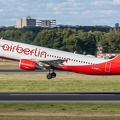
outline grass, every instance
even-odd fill
[[[0,69],[19,69],[19,62],[13,61],[8,60],[0,59]]]
[[[112,120],[119,120],[120,116],[120,104],[79,104],[81,103],[74,104],[76,103],[70,104],[59,104],[61,103],[57,104],[48,104],[50,103],[45,104],[35,103],[37,104],[23,103],[14,103],[16,104],[10,103],[12,104],[7,103],[5,104],[0,104],[0,120],[2,117],[2,120],[8,119],[9,120],[29,120],[27,119],[34,120],[40,119],[43,120],[48,120],[52,119],[59,120],[70,120],[74,119],[77,120],[81,119],[83,120],[85,119],[90,120],[94,119],[101,120],[101,118],[107,120],[105,119]]]
[[[63,91],[69,92],[73,91],[77,92],[84,91],[120,91],[120,76],[99,76],[83,75],[75,73],[69,73],[65,72],[67,73],[57,73],[57,77],[53,79],[49,80],[47,80],[46,75],[46,73],[8,73],[0,73],[0,91],[13,91],[28,92],[26,91],[35,92],[65,92]]]
[[[116,116],[113,117],[111,116],[102,117],[104,116],[95,117],[97,116],[92,117],[88,116],[84,116],[80,117],[76,116],[66,116],[68,117],[64,116],[46,116],[48,117],[44,116],[38,116],[30,117],[32,116],[28,117],[24,116],[25,117],[21,116],[23,117],[19,116],[14,116],[16,117],[7,116],[9,117],[3,116],[5,117],[0,117],[0,120],[119,120],[120,118],[120,117]]]

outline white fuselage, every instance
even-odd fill
[[[63,59],[68,59],[68,62],[64,62],[64,65],[70,66],[75,65],[83,65],[94,64],[98,64],[108,61],[108,60],[98,58],[94,57],[91,57],[83,55],[67,52],[54,49],[42,47],[32,45],[16,42],[5,40],[1,39],[0,42],[0,47],[1,45],[0,50],[0,55],[2,58],[6,58],[15,60],[19,60],[23,58],[32,59],[37,61],[42,60],[54,60],[61,59],[65,60]]]

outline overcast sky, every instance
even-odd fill
[[[0,0],[0,26],[11,26],[16,24],[16,19],[21,18],[28,16],[31,16],[31,18],[40,19],[55,19],[57,20],[57,24],[77,25],[90,26],[99,25],[103,25],[114,26],[116,22],[117,23],[120,23],[120,0]]]

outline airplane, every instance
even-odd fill
[[[48,71],[47,78],[48,79],[55,78],[56,76],[56,70],[68,71],[85,74],[94,75],[120,75],[120,54],[119,54],[115,57],[112,59],[104,59],[91,56],[88,56],[80,54],[63,51],[49,48],[32,45],[23,43],[17,42],[12,41],[1,38],[0,41],[0,58],[6,59],[19,61],[19,67],[24,70],[47,69],[46,70]]]

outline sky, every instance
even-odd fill
[[[71,25],[93,26],[98,25],[103,25],[114,26],[116,22],[120,24],[120,0],[0,0],[0,26],[11,26],[16,25],[16,19],[23,18],[29,16],[31,16],[31,18],[38,19],[56,19],[56,24]]]

